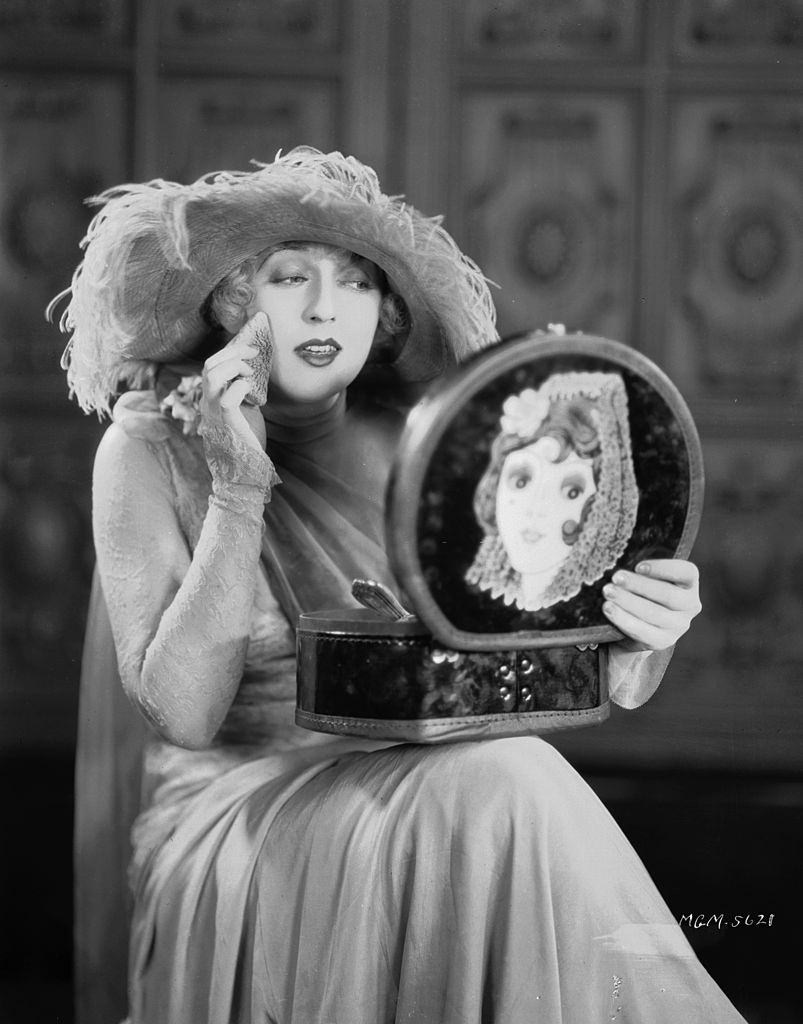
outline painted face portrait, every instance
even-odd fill
[[[556,438],[549,436],[509,454],[503,463],[496,495],[496,518],[500,538],[513,568],[521,574],[523,586],[532,592],[541,583],[547,584],[569,553],[586,503],[596,492],[592,461],[573,452],[561,460],[561,446]]]
[[[622,379],[615,373],[556,373],[539,387],[508,397],[503,404],[499,433],[493,442],[488,466],[476,489],[473,510],[485,534],[465,581],[523,610],[536,611],[575,596],[583,585],[597,582],[621,557],[635,525],[638,504],[627,413],[627,398]]]

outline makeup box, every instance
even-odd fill
[[[656,365],[638,351],[601,337],[555,331],[523,334],[485,350],[433,387],[409,413],[391,473],[386,502],[386,535],[391,565],[400,587],[396,595],[370,580],[354,581],[358,606],[302,614],[298,624],[297,724],[313,730],[381,739],[426,742],[545,732],[599,723],[608,716],[608,645],[622,637],[602,614],[602,588],[615,572],[649,558],[688,557],[698,528],[703,498],[703,465],[699,439],[689,410],[674,385]]]

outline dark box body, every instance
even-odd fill
[[[459,651],[441,647],[416,619],[392,623],[365,609],[348,610],[301,615],[298,630],[298,703],[296,719],[300,725],[320,731],[377,738],[425,742],[545,732],[598,723],[609,714],[605,647],[581,650],[574,646],[502,651]]]

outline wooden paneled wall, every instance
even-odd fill
[[[160,176],[186,180],[211,169],[240,166],[303,142],[350,151],[377,167],[389,191],[403,191],[427,213],[444,212],[452,232],[495,282],[503,333],[557,322],[622,340],[646,352],[674,378],[691,405],[703,439],[708,477],[707,507],[696,557],[703,570],[705,611],[679,649],[664,687],[646,709],[560,741],[572,756],[593,766],[679,765],[742,771],[798,771],[803,765],[799,734],[803,721],[803,542],[799,528],[803,471],[803,377],[803,4],[800,0],[646,0],[571,0],[538,4],[522,0],[371,0],[235,0],[140,0],[3,0],[0,11],[0,747],[72,742],[81,627],[92,556],[88,522],[90,458],[102,427],[67,404],[58,364],[61,340],[41,316],[46,299],[67,283],[87,217],[81,198],[119,180]]]

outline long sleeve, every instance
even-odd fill
[[[239,686],[248,640],[248,629],[259,562],[263,505],[274,469],[267,458],[240,479],[217,477],[195,551],[191,552],[177,515],[172,482],[153,445],[113,424],[102,440],[95,462],[93,519],[98,565],[112,625],[124,689],[163,736],[183,746],[207,746],[222,722]]]
[[[626,709],[634,709],[645,703],[656,691],[662,679],[674,651],[674,647],[659,651],[649,651],[633,653],[622,650],[615,644],[609,644],[608,649],[609,690],[611,701]]]

